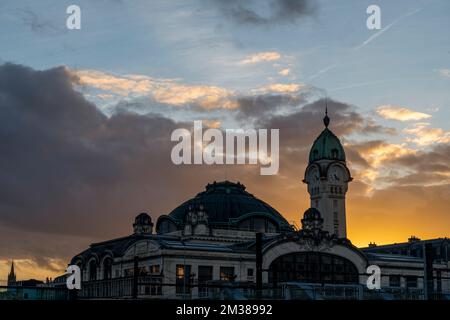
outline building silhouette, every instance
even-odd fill
[[[330,129],[330,120],[327,110],[323,122],[325,127],[312,145],[303,181],[307,186],[311,204],[301,220],[302,227],[299,231],[275,209],[249,192],[243,184],[227,181],[209,183],[205,189],[167,214],[160,215],[155,225],[148,213],[141,213],[135,218],[132,235],[89,245],[87,249],[73,257],[70,263],[78,265],[82,272],[82,288],[78,296],[86,298],[108,297],[115,298],[236,298],[330,299],[419,299],[444,296],[450,292],[450,269],[447,240],[433,240],[431,247],[416,239],[409,243],[357,249],[346,236],[346,194],[352,178],[346,163],[345,151],[339,139]],[[367,269],[369,265],[377,265],[382,271],[380,290],[369,291],[366,284],[368,278]],[[435,259],[432,251],[439,242],[440,259]]]

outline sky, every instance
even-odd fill
[[[104,0],[92,1],[7,1],[0,1],[0,279],[5,279],[13,258],[19,279],[53,277],[62,273],[70,258],[92,243],[129,234],[134,216],[143,211],[149,212],[154,221],[203,189],[207,183],[227,179],[244,183],[250,192],[272,205],[289,220],[299,225],[302,214],[309,206],[309,197],[302,181],[310,147],[323,128],[324,105],[328,105],[332,131],[339,136],[346,150],[348,165],[354,178],[347,195],[347,235],[356,246],[402,242],[412,235],[425,239],[450,236],[450,62],[450,2],[443,0],[347,1],[271,0],[250,1],[194,0],[147,1]],[[175,166],[170,160],[171,132],[180,127],[191,128],[193,120],[201,119],[212,128],[280,128],[280,172],[274,176],[261,176],[256,166]],[[81,7],[81,30],[68,30],[66,8],[73,3]],[[366,25],[368,5],[377,4],[381,10],[381,30],[369,30]]]

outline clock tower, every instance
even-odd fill
[[[346,158],[344,149],[338,137],[329,129],[330,119],[328,116],[328,110],[326,109],[325,116],[323,120],[325,128],[314,142],[309,155],[309,163],[306,169],[303,182],[307,184],[311,202],[311,208],[315,208],[319,210],[323,219],[323,229],[331,234],[335,234],[339,238],[346,238],[346,213],[345,198],[348,187],[348,183],[353,180],[346,165]]]

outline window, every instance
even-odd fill
[[[107,258],[104,259],[103,264],[103,279],[110,279],[112,276],[112,258],[107,257]]]
[[[407,288],[417,288],[417,279],[418,281],[417,277],[413,276],[409,276],[407,277],[406,278],[406,284]]]
[[[436,275],[437,289],[436,287],[437,293],[442,293],[442,276],[441,271],[436,271]]]
[[[89,264],[89,280],[96,280],[97,278],[97,264],[95,260],[91,260]]]
[[[235,276],[234,275],[234,267],[220,267],[220,280],[223,281],[230,281],[230,282],[234,281]]]
[[[160,279],[156,279],[154,283],[150,286],[150,294],[154,296],[158,296],[162,295],[162,283],[161,285],[162,280]]]
[[[338,223],[335,223],[334,226],[334,234],[338,235],[339,233],[338,227]]]
[[[358,283],[358,272],[355,266],[348,260],[339,256],[323,253],[311,252],[294,253],[281,256],[274,260],[269,268],[269,282],[274,284],[283,282],[296,281],[308,283],[328,283],[345,284]]]
[[[250,282],[254,281],[254,269],[250,268],[248,269],[247,270],[247,281],[251,281]]]
[[[134,275],[134,270],[133,268],[129,268],[124,270],[124,274],[126,277],[130,277]]]
[[[339,151],[336,149],[332,149],[331,153],[332,157],[332,159],[338,159],[339,157]]]
[[[159,274],[160,272],[160,265],[151,265],[149,269],[151,274]]]
[[[337,236],[338,234],[338,228],[339,226],[338,213],[336,212],[333,213],[334,219],[334,232]]]
[[[190,287],[191,281],[190,283],[191,277],[191,266],[189,265],[176,265],[176,293],[179,294],[186,294],[190,293],[191,288]]]
[[[390,275],[389,278],[389,286],[392,287],[400,287],[401,285],[401,280],[400,276],[396,275]]]
[[[208,297],[208,282],[213,280],[213,267],[211,266],[198,266],[198,282],[199,288],[198,286],[199,293],[199,297]]]

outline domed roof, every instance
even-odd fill
[[[147,213],[143,212],[136,216],[135,220],[135,224],[152,224],[151,218]]]
[[[310,208],[305,211],[303,219],[306,220],[313,220],[322,219],[319,210],[315,208]]]
[[[309,156],[309,162],[310,164],[315,161],[326,159],[327,160],[333,160],[346,161],[346,157],[344,149],[338,137],[330,130],[328,128],[330,122],[330,118],[328,116],[328,111],[326,111],[326,114],[323,120],[326,127],[316,139],[313,144]]]
[[[246,187],[242,184],[228,181],[222,182],[215,182],[206,186],[205,191],[199,193],[193,198],[185,202],[171,212],[169,217],[179,222],[184,222],[189,211],[189,207],[198,204],[202,204],[207,215],[209,225],[217,227],[223,226],[224,227],[230,226],[244,218],[253,214],[262,215],[270,218],[276,222],[280,228],[290,228],[289,223],[284,219],[282,215],[269,205],[246,191]]]

